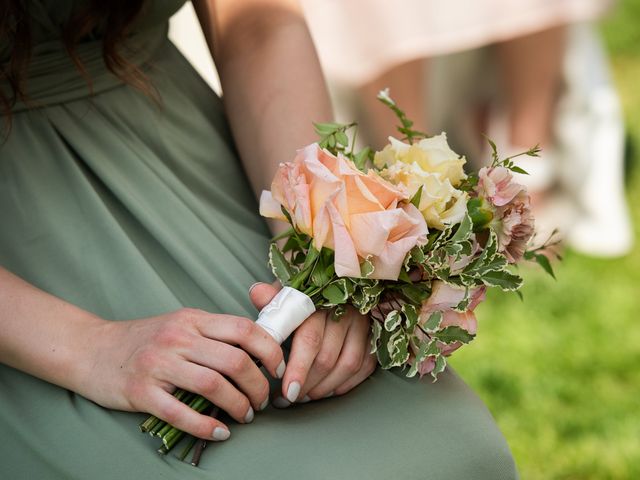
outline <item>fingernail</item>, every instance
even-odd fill
[[[301,386],[298,382],[295,381],[290,383],[288,388],[286,398],[287,396],[287,400],[292,403],[296,401],[300,392]]]
[[[330,392],[326,395],[325,396],[324,398],[328,398],[334,396],[335,393],[336,392],[332,391]]]
[[[254,411],[252,407],[249,407],[249,408],[244,418],[244,423],[250,423],[253,421],[254,417]]]
[[[259,408],[260,411],[265,410],[269,403],[269,398],[267,397],[262,403]]]
[[[283,376],[286,369],[286,365],[284,360],[282,360],[278,366],[276,370],[276,378],[281,379]]]
[[[297,403],[308,403],[312,399],[307,395],[306,395]]]
[[[216,427],[214,430],[212,437],[214,441],[222,441],[227,440],[230,436],[230,431],[224,428],[220,427]]]
[[[291,404],[288,400],[283,397],[279,396],[272,401],[273,406],[281,409],[289,407]]]
[[[254,287],[255,287],[261,283],[263,282],[256,282],[252,284],[249,288],[249,294],[250,294]]]

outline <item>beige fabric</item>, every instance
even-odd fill
[[[362,84],[395,65],[413,59],[438,55],[469,49],[527,34],[557,25],[595,19],[606,11],[615,0],[362,0],[301,0],[326,74],[330,79],[350,84]]]

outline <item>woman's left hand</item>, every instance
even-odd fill
[[[294,333],[292,345],[287,367],[282,382],[282,397],[274,399],[274,407],[285,407],[296,401],[303,402],[346,393],[361,383],[374,372],[377,364],[375,355],[370,354],[370,323],[368,318],[350,307],[338,322],[331,320],[326,311],[319,311],[311,315]],[[259,309],[265,306],[278,291],[277,287],[264,283],[254,285],[250,293],[254,305]]]

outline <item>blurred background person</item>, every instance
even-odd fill
[[[557,225],[570,246],[583,253],[600,256],[616,256],[628,253],[633,242],[623,183],[624,130],[619,100],[611,83],[605,54],[590,22],[600,17],[613,3],[608,0],[405,0],[391,5],[384,0],[302,0],[337,109],[343,120],[357,119],[362,129],[364,142],[380,148],[395,131],[393,115],[375,99],[378,91],[388,86],[397,102],[416,123],[416,128],[432,133],[447,132],[453,144],[476,165],[491,158],[482,133],[494,139],[503,157],[521,152],[539,143],[543,149],[541,158],[520,157],[518,164],[531,174],[520,178],[533,195],[541,238]]]

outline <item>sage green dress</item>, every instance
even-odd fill
[[[60,26],[72,15],[72,1],[29,1],[34,48],[27,85],[31,105],[15,104],[10,135],[0,146],[0,265],[40,288],[112,321],[156,315],[188,306],[207,310],[256,317],[246,291],[254,281],[272,279],[266,264],[268,234],[236,154],[220,101],[167,39],[167,19],[182,3],[175,1],[152,1],[128,42],[130,58],[144,68],[161,97],[161,106],[108,73],[102,62],[99,37],[85,40],[78,49],[92,81],[92,94],[67,57],[58,38]],[[408,380],[398,372],[380,370],[348,395],[278,410],[270,407],[248,425],[231,424],[231,439],[207,448],[199,468],[155,453],[158,441],[140,433],[137,425],[146,415],[107,410],[80,396],[0,364],[0,479],[280,479],[512,479],[518,477],[508,447],[485,406],[451,370],[437,382]],[[9,59],[10,45],[0,49],[0,61]]]

